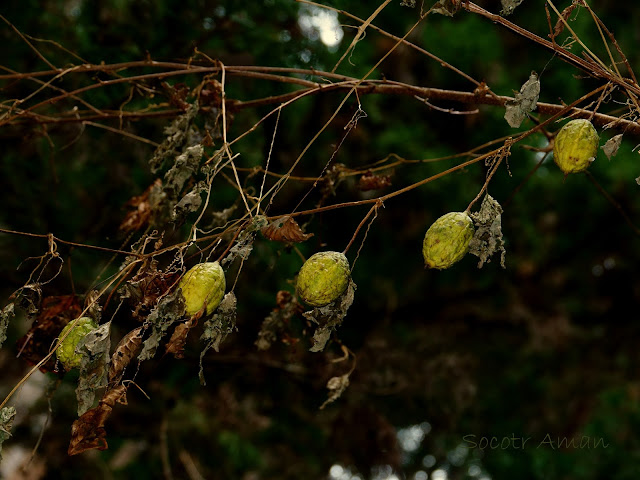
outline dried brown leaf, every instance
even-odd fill
[[[119,385],[111,389],[107,390],[97,406],[87,411],[72,424],[72,430],[70,444],[68,450],[68,455],[72,456],[91,449],[103,450],[107,449],[106,432],[104,425],[116,403],[126,404],[126,394],[127,388],[123,385]]]
[[[555,25],[553,33],[548,36],[554,40],[559,34],[561,34],[565,27],[565,23],[569,18],[570,14],[579,6],[577,3],[573,3],[565,8],[561,13],[561,18],[558,19]]]
[[[270,240],[291,243],[306,241],[314,235],[313,233],[309,234],[304,233],[297,222],[291,216],[282,216],[261,229],[263,235]]]
[[[167,342],[165,353],[169,353],[173,354],[175,358],[180,359],[184,357],[184,349],[188,335],[191,330],[197,323],[195,318],[191,318],[183,323],[177,325],[168,343]]]
[[[142,343],[142,333],[143,327],[138,327],[128,333],[122,338],[111,357],[108,375],[108,381],[110,385],[116,384],[121,381],[125,369],[133,358],[139,353]]]

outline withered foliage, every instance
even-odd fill
[[[110,330],[111,322],[107,322],[83,337],[79,342],[76,348],[76,352],[81,352],[82,356],[80,366],[80,373],[76,390],[76,395],[78,402],[78,415],[82,415],[90,408],[94,401],[96,390],[107,385],[107,370],[109,361],[110,339]]]
[[[15,407],[5,407],[0,410],[0,462],[2,459],[2,454],[1,456],[3,442],[8,439],[11,435],[11,430],[13,425],[13,421],[17,413]]]
[[[183,148],[187,143],[192,129],[193,121],[197,114],[199,109],[197,102],[188,106],[185,113],[177,118],[164,130],[165,138],[161,144],[157,148],[153,156],[149,162],[152,172],[155,173],[160,170],[167,159],[171,159],[180,154]]]
[[[392,185],[391,179],[391,175],[378,175],[369,170],[362,175],[359,180],[357,186],[358,190],[363,191],[378,190]]]
[[[481,268],[496,252],[500,252],[501,256],[500,262],[502,267],[506,269],[505,262],[506,253],[501,226],[501,218],[502,208],[499,203],[488,194],[486,194],[483,200],[480,211],[470,214],[473,220],[476,228],[474,235],[469,244],[469,252],[479,257],[478,268]]]
[[[329,395],[327,399],[319,408],[323,409],[329,404],[333,402],[339,398],[347,388],[349,385],[349,379],[350,373],[340,376],[336,376],[329,379],[326,386],[329,391]]]
[[[345,292],[335,301],[323,307],[317,307],[312,310],[303,313],[304,317],[318,325],[313,337],[313,344],[309,351],[316,352],[323,351],[331,335],[342,322],[346,315],[349,308],[353,302],[356,288],[356,284],[349,278],[349,284]]]
[[[72,427],[71,439],[68,450],[68,456],[76,455],[85,451],[95,449],[100,450],[104,450],[108,448],[108,444],[106,440],[106,431],[104,425],[106,421],[109,417],[116,403],[126,404],[126,394],[127,388],[123,385],[119,385],[106,391],[102,398],[97,406],[87,411],[79,418],[73,422]]]
[[[462,4],[462,0],[438,0],[431,9],[431,13],[437,13],[442,15],[449,16],[453,17],[460,9]]]
[[[279,291],[276,296],[277,307],[264,319],[255,344],[259,350],[267,350],[276,342],[279,336],[281,337],[283,342],[292,343],[291,336],[287,334],[292,317],[302,313],[304,309],[297,301],[295,297],[288,291]]]
[[[143,327],[138,327],[126,334],[120,341],[113,353],[109,364],[108,379],[109,385],[114,385],[120,383],[124,374],[126,368],[130,362],[139,352],[141,348],[143,335],[142,336]]]
[[[262,233],[267,239],[287,243],[294,243],[306,241],[314,235],[313,233],[307,234],[304,233],[297,222],[290,216],[282,216],[261,229]]]
[[[189,87],[184,83],[178,83],[174,85],[171,85],[166,82],[162,82],[161,85],[171,105],[182,110],[187,110],[189,103],[185,101],[190,92]]]
[[[18,355],[26,360],[29,364],[34,365],[40,362],[44,357],[48,355],[52,344],[67,323],[81,314],[82,310],[77,297],[73,295],[65,296],[51,296],[43,299],[40,312],[29,331],[17,341]],[[55,372],[56,358],[52,357],[39,368],[43,372]]]
[[[622,142],[623,134],[618,134],[609,139],[601,148],[609,160],[616,155]]]
[[[8,305],[4,307],[0,313],[0,349],[7,337],[6,332],[10,321],[15,315],[15,308],[13,303],[9,303]]]
[[[165,353],[169,354],[173,354],[175,358],[180,359],[184,357],[184,349],[189,332],[197,325],[197,321],[195,317],[193,317],[184,322],[178,324],[166,346]]]
[[[229,292],[224,297],[212,318],[206,320],[204,324],[204,332],[200,337],[206,344],[200,355],[200,364],[199,377],[202,385],[206,385],[202,363],[206,353],[210,348],[214,348],[217,353],[221,342],[231,333],[236,329],[236,310],[237,302],[234,292]]]
[[[505,105],[506,109],[504,117],[510,126],[514,128],[518,128],[530,112],[536,109],[540,91],[540,82],[536,72],[531,72],[529,79],[523,84],[519,92],[515,92],[514,100],[508,100]]]
[[[256,233],[268,224],[268,221],[264,215],[256,215],[251,220],[249,224],[238,237],[235,244],[229,251],[229,252],[221,262],[222,267],[234,261],[237,257],[241,257],[244,261],[248,259],[253,249],[253,243],[255,239]]]
[[[119,227],[119,230],[127,233],[138,230],[148,225],[151,216],[152,210],[149,197],[152,189],[155,187],[161,187],[162,184],[160,179],[156,179],[154,183],[147,188],[143,194],[131,198],[125,205],[130,210],[126,215]]]
[[[179,321],[184,317],[185,307],[185,300],[179,288],[172,293],[161,298],[155,307],[148,316],[145,322],[145,330],[151,330],[148,338],[143,342],[143,346],[138,358],[141,361],[148,360],[154,357],[160,343],[173,323]]]
[[[525,0],[501,0],[502,8],[500,14],[504,16],[507,16],[513,13],[513,11]]]
[[[553,32],[548,35],[553,40],[562,33],[565,27],[565,23],[569,18],[571,14],[579,5],[578,3],[572,2],[572,4],[565,8],[561,13],[561,18],[558,19],[554,27]]]
[[[122,299],[127,298],[134,306],[132,314],[134,318],[144,321],[156,304],[159,298],[165,294],[175,282],[178,277],[178,273],[168,273],[158,269],[158,264],[156,260],[151,260],[142,267],[131,280],[130,280],[123,286],[120,294]]]
[[[345,173],[348,169],[343,163],[337,163],[333,165],[325,172],[320,181],[320,185],[321,199],[317,206],[322,205],[330,196],[336,195],[336,190],[339,185],[345,178]]]

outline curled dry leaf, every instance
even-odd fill
[[[480,260],[477,268],[481,268],[485,262],[489,262],[494,253],[500,251],[501,255],[501,266],[505,269],[505,257],[506,253],[501,226],[501,214],[503,210],[499,203],[487,193],[484,198],[479,212],[470,214],[476,227],[475,233],[469,244],[469,253],[478,256]]]
[[[506,109],[504,117],[511,127],[518,128],[530,112],[536,109],[540,91],[540,82],[536,72],[531,72],[529,79],[523,84],[519,92],[516,92],[513,100],[508,100],[505,105]]]
[[[569,18],[574,9],[575,9],[579,6],[577,3],[573,3],[565,8],[561,13],[561,18],[558,18],[553,31],[549,36],[552,40],[556,38],[559,34],[561,34],[565,27],[565,23]]]
[[[360,177],[357,187],[359,190],[364,191],[376,190],[390,186],[391,186],[391,175],[377,175],[369,170]]]
[[[345,375],[333,377],[327,382],[327,388],[329,391],[329,395],[327,399],[318,409],[324,409],[326,405],[333,402],[339,398],[349,385],[349,374],[345,374]]]
[[[68,455],[72,456],[91,449],[104,450],[108,448],[108,444],[106,440],[106,432],[104,425],[116,403],[126,404],[126,394],[127,388],[123,385],[119,385],[111,389],[107,390],[97,406],[87,411],[79,418],[73,422],[70,444],[68,450]]]
[[[330,337],[332,332],[341,324],[345,317],[349,308],[353,302],[356,288],[356,284],[349,278],[349,283],[345,292],[335,301],[329,304],[303,313],[303,316],[319,325],[314,334],[313,339],[313,344],[309,351],[316,352],[323,351],[326,344]]]
[[[622,142],[623,134],[618,134],[609,139],[601,148],[609,160],[616,155]]]
[[[180,359],[184,357],[184,349],[188,335],[191,330],[197,323],[196,318],[194,316],[185,322],[177,325],[168,343],[167,343],[165,352],[173,354],[175,358]]]
[[[58,336],[66,324],[71,320],[80,316],[82,309],[77,297],[73,295],[66,296],[53,296],[44,298],[40,312],[29,331],[17,341],[18,356],[25,359],[28,363],[34,365],[38,363],[47,355],[53,342]],[[56,372],[56,358],[53,356],[39,368],[43,372]]]
[[[142,333],[143,327],[138,327],[128,333],[122,338],[111,357],[108,374],[108,381],[110,385],[118,384],[122,379],[125,369],[133,358],[139,353],[142,343]]]
[[[305,241],[313,236],[313,233],[309,234],[304,233],[297,222],[291,216],[282,216],[261,229],[262,234],[268,239],[288,243],[292,243]]]

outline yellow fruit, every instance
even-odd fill
[[[556,136],[554,146],[554,161],[565,174],[581,172],[587,169],[596,156],[598,151],[599,139],[598,133],[591,123],[591,122],[585,119],[577,119],[569,122],[563,126]]]
[[[350,275],[349,263],[344,254],[338,252],[330,251],[328,252],[320,252],[313,255],[304,263],[298,275],[296,288],[298,296],[306,303],[315,307],[323,306],[335,301],[345,292],[349,283]]]
[[[97,328],[96,323],[90,317],[81,317],[78,321],[72,320],[66,325],[58,337],[63,339],[56,351],[57,358],[67,371],[80,366],[82,355],[75,352],[77,345],[88,333]],[[73,330],[64,338],[64,337],[71,328]]]
[[[469,248],[469,244],[474,234],[474,229],[473,222],[469,215],[465,212],[450,212],[437,219],[430,227],[427,231],[424,238],[422,251],[426,266],[430,268],[443,269],[448,268],[463,257],[467,252]]]
[[[211,314],[218,306],[223,298],[226,286],[225,274],[220,265],[217,261],[198,264],[193,267],[183,276],[178,285],[181,290],[185,300],[185,313],[190,316],[200,311],[206,303],[206,311],[207,315]]]

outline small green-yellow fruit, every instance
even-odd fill
[[[335,301],[345,292],[349,283],[350,275],[349,263],[344,254],[333,251],[320,252],[313,255],[304,263],[298,275],[296,288],[298,296],[306,303],[315,307],[323,306]]]
[[[422,251],[426,266],[430,268],[443,269],[448,268],[463,257],[467,252],[469,248],[469,244],[474,234],[474,229],[473,222],[469,215],[465,212],[450,212],[437,219],[430,227],[427,231],[424,238]]]
[[[198,264],[193,267],[183,276],[178,285],[181,289],[185,300],[185,313],[190,316],[200,311],[206,303],[206,312],[208,316],[218,307],[222,300],[226,287],[226,282],[224,273],[218,261]]]
[[[75,352],[78,343],[90,332],[98,328],[93,319],[86,317],[81,317],[78,321],[72,320],[63,329],[58,338],[63,339],[56,351],[57,358],[67,371],[80,366],[82,355]],[[66,337],[64,337],[72,328],[72,330]]]
[[[554,146],[554,161],[565,174],[581,172],[587,169],[596,156],[598,151],[599,139],[598,133],[590,121],[583,119],[577,119],[569,122],[563,126],[556,136]]]

